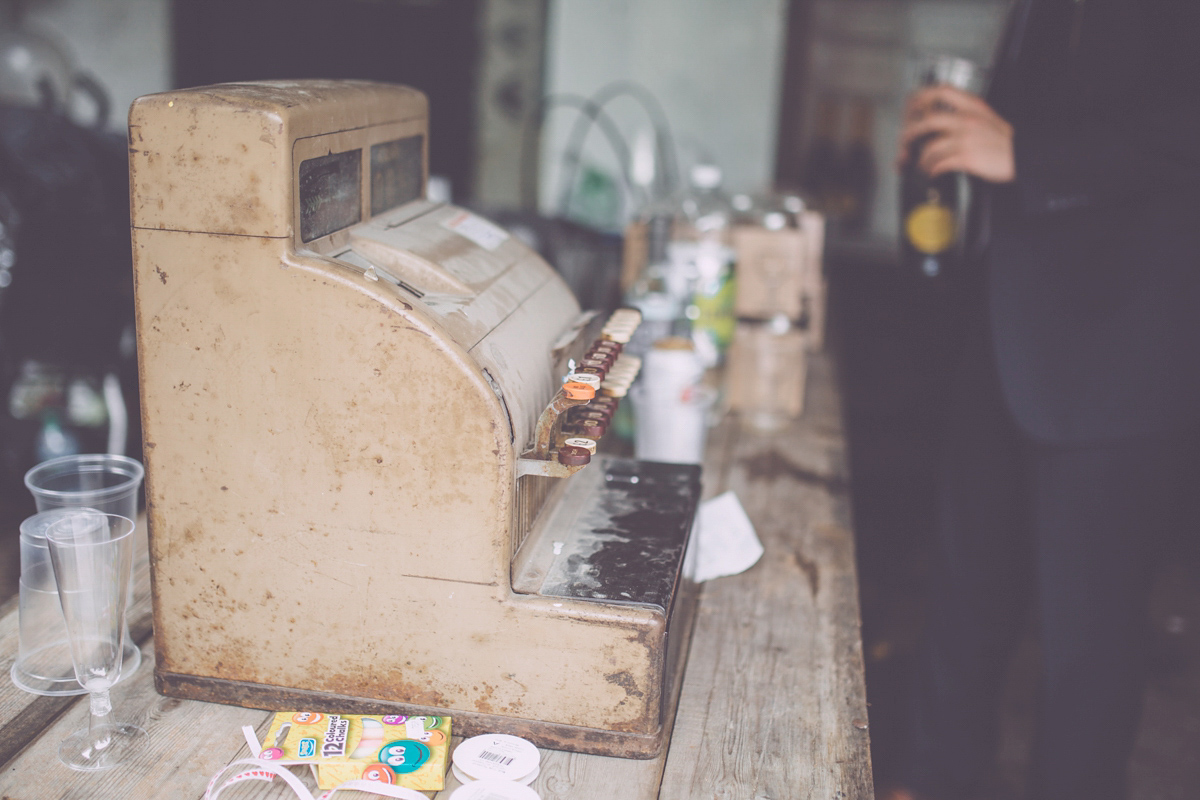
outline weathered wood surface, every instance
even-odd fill
[[[660,800],[693,800],[697,798],[769,800],[863,800],[873,797],[857,587],[841,418],[829,361],[812,359],[805,415],[782,431],[758,432],[740,427],[737,420],[727,420],[712,439],[725,452],[711,453],[706,466],[706,494],[735,490],[766,549],[760,563],[743,574],[711,581],[704,588],[661,791]]]
[[[732,488],[737,493],[765,546],[764,558],[748,572],[705,584],[670,747],[660,758],[641,762],[544,750],[540,775],[533,785],[544,800],[742,800],[868,800],[873,797],[852,536],[850,532],[843,439],[834,378],[827,360],[812,359],[806,413],[799,422],[782,431],[762,433],[742,428],[737,419],[727,419],[713,434],[706,460],[705,493],[710,497]],[[269,712],[161,697],[153,689],[153,654],[149,639],[148,575],[143,559],[137,575],[132,634],[143,641],[143,666],[113,692],[116,715],[139,723],[150,732],[150,747],[135,763],[107,773],[87,774],[70,771],[57,761],[58,742],[87,722],[87,703],[79,699],[38,698],[15,689],[7,679],[0,684],[0,800],[146,800],[162,798],[201,799],[209,778],[232,760],[249,756],[240,727],[251,724],[261,738],[270,722]],[[293,796],[279,780],[270,783],[247,781],[222,795],[223,800],[274,800]],[[0,609],[0,668],[10,666],[17,647],[16,601]],[[451,774],[436,800],[446,800],[458,784]]]

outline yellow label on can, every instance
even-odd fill
[[[953,212],[945,206],[937,203],[926,202],[916,207],[909,214],[905,222],[905,232],[912,246],[918,251],[927,255],[936,255],[948,249],[956,238],[956,221]]]

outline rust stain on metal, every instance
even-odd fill
[[[662,630],[656,626],[654,627],[639,627],[632,630],[626,640],[633,644],[637,644],[648,649],[653,649],[661,639],[663,635]],[[624,627],[615,624],[613,627]]]
[[[166,696],[272,710],[291,710],[300,708],[337,713],[379,714],[390,713],[450,715],[454,718],[455,733],[467,737],[487,733],[505,733],[520,736],[544,748],[628,758],[648,759],[658,756],[665,742],[660,726],[651,732],[629,725],[618,725],[609,731],[452,709],[446,706],[426,706],[400,702],[374,701],[320,692],[284,689],[244,681],[179,674],[163,668],[161,663],[156,666],[155,685],[158,692]]]
[[[394,668],[384,671],[341,673],[326,675],[311,673],[315,685],[320,685],[323,691],[334,694],[366,698],[389,698],[397,702],[442,708],[449,707],[450,703],[445,695],[434,689],[420,677],[414,677],[413,673],[422,671],[415,668],[403,671]]]
[[[606,682],[619,686],[625,690],[627,696],[632,697],[642,698],[646,695],[637,686],[635,679],[628,671],[620,671],[605,676]]]
[[[495,693],[495,687],[484,682],[480,696],[476,699],[474,704],[476,709],[480,712],[490,714],[496,712],[491,702]]]

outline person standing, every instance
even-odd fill
[[[994,764],[1000,691],[1009,655],[1032,605],[1037,620],[1043,665],[1028,793],[1033,800],[1122,799],[1144,689],[1146,607],[1158,543],[1193,431],[1200,429],[1200,4],[1190,0],[1016,0],[985,99],[947,87],[922,88],[909,98],[900,146],[931,136],[919,154],[919,168],[932,175],[961,170],[975,179],[967,263],[970,322],[951,396],[939,483],[934,574],[925,645],[918,666],[906,787],[892,796],[968,800],[979,795]]]

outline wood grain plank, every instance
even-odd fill
[[[753,798],[763,800],[805,797],[851,800],[873,797],[852,534],[849,529],[845,456],[832,367],[826,358],[813,358],[805,416],[789,429],[767,433],[738,429],[724,487],[736,491],[766,549],[762,561],[746,573],[709,582],[704,588],[674,735],[663,778],[661,800],[704,798]],[[736,428],[736,418],[722,424]]]
[[[543,800],[639,800],[652,800],[657,796],[663,758],[648,760],[620,759],[541,749],[541,774],[531,785]],[[451,772],[447,777],[446,789],[434,796],[436,800],[445,800],[461,785]]]
[[[255,725],[264,733],[268,712],[158,696],[153,687],[153,651],[149,643],[143,646],[143,665],[133,677],[112,689],[115,718],[135,723],[149,731],[149,744],[142,753],[128,765],[101,773],[74,772],[58,762],[57,747],[63,738],[87,724],[88,709],[86,701],[76,701],[11,763],[0,774],[0,796],[8,800],[130,800],[134,798],[200,798],[210,777],[231,760],[244,745],[240,729],[243,724]]]

